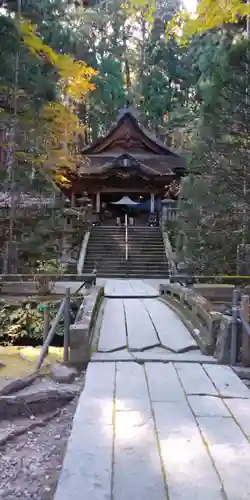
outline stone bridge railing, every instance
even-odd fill
[[[249,287],[236,288],[232,286],[196,285],[189,287],[179,283],[165,284],[160,286],[160,292],[162,299],[166,300],[168,304],[180,317],[195,338],[201,350],[205,354],[212,354],[222,363],[235,365],[239,364],[250,367],[250,324]],[[217,311],[218,307],[222,307],[222,311]],[[199,286],[197,291],[194,286]],[[226,302],[229,307],[224,307]]]
[[[160,293],[162,298],[168,301],[169,305],[176,311],[196,339],[201,351],[205,354],[214,354],[216,347],[217,334],[220,327],[221,319],[223,315],[213,309],[213,305],[201,295],[195,292],[192,288],[188,288],[177,283],[175,284],[170,283],[165,285],[160,285]]]
[[[171,243],[169,237],[168,233],[164,228],[164,226],[161,226],[163,242],[164,244],[165,254],[167,258],[169,269],[169,275],[170,277],[176,274],[177,271],[175,262],[174,261],[174,254]]]
[[[82,304],[79,309],[74,324],[70,328],[70,363],[79,368],[85,368],[91,356],[91,349],[95,325],[96,320],[104,297],[104,289],[93,287],[89,295],[84,297]]]

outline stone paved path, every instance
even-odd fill
[[[157,300],[159,293],[155,288],[139,280],[108,280],[105,285],[105,301],[104,312],[97,351],[102,354],[117,351],[126,350],[123,360],[129,353],[136,352],[141,353],[146,350],[159,347],[162,348],[161,356],[170,352],[178,353],[198,349],[196,342],[181,321],[174,312],[161,301]],[[97,360],[99,356],[95,355],[93,359]],[[103,361],[103,354],[101,358]]]
[[[157,289],[147,284],[141,280],[136,280],[134,279],[128,280],[111,279],[106,281],[104,289],[106,297],[121,297],[125,298],[127,297],[132,298],[155,297],[159,296],[159,293]]]
[[[184,327],[167,307],[157,298],[126,298],[106,298],[99,343],[104,352],[94,352],[88,367],[85,388],[80,397],[56,494],[55,500],[250,500],[250,476],[249,472],[250,454],[250,392],[230,367],[213,364],[213,358],[201,355],[198,349],[180,353],[181,338],[186,346],[190,339]],[[162,346],[172,343],[173,352]],[[158,338],[158,345],[154,348],[149,346]]]
[[[164,303],[157,298],[132,299],[130,298],[106,298],[105,301],[103,318],[100,331],[100,336],[97,351],[101,353],[125,349],[131,352],[139,352],[156,347],[162,347],[162,354],[172,352],[177,353],[190,351],[198,348],[196,342],[176,314]]]
[[[85,389],[81,395],[55,500],[112,500],[153,500],[248,500],[250,496],[250,445],[247,438],[250,434],[250,392],[229,367],[182,363],[146,363],[142,365],[133,362],[125,363],[90,363],[87,373]]]

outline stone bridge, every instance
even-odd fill
[[[85,387],[80,397],[60,478],[54,500],[153,500],[248,500],[250,493],[249,461],[250,457],[250,391],[229,366],[218,365],[215,357],[201,352],[197,337],[180,318],[171,302],[168,306],[156,288],[137,280],[112,280],[106,282],[104,299],[96,324],[92,347],[92,354],[87,370]]]

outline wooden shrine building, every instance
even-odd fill
[[[124,208],[115,203],[124,198],[132,200],[129,210],[133,212],[134,219],[140,218],[141,222],[153,214],[158,214],[161,209],[161,200],[165,197],[174,199],[178,198],[178,188],[181,178],[185,173],[185,162],[184,158],[167,148],[164,143],[140,124],[134,108],[130,106],[120,111],[116,123],[105,136],[100,138],[92,145],[87,147],[81,152],[83,160],[78,169],[78,180],[74,182],[73,190],[76,197],[81,197],[85,191],[92,200],[92,210],[98,219],[106,222],[118,216]]]

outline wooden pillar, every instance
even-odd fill
[[[151,193],[150,198],[150,212],[153,213],[155,212],[155,197],[154,193]]]
[[[75,206],[75,195],[72,191],[71,196],[71,207],[74,208]]]
[[[96,194],[96,213],[100,213],[100,193],[99,190]]]

